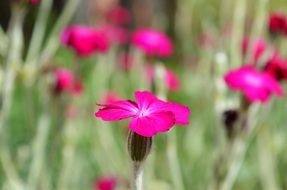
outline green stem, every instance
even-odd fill
[[[143,190],[143,170],[141,164],[142,163],[136,162],[132,162],[133,166],[132,178],[131,183],[131,190]]]
[[[246,0],[237,0],[235,3],[235,8],[233,18],[232,32],[231,41],[231,49],[230,47],[231,53],[230,59],[231,57],[231,66],[233,67],[237,67],[242,64],[241,61],[242,60],[241,57],[240,46],[242,38],[243,40],[244,30],[244,24],[246,8]]]
[[[42,0],[41,3],[41,4],[35,25],[32,36],[28,51],[26,61],[29,64],[36,64],[36,63],[41,46],[43,42],[44,37],[48,19],[51,9],[53,0]]]
[[[1,145],[0,148],[0,160],[2,163],[3,170],[7,178],[8,182],[9,189],[18,190],[24,190],[24,186],[18,174],[15,166],[13,162],[9,151],[6,146]]]
[[[9,30],[10,35],[9,36],[9,42],[10,40],[9,47],[7,57],[6,59],[5,70],[3,77],[3,89],[1,89],[2,97],[2,106],[0,112],[0,132],[2,132],[4,126],[11,106],[11,101],[12,97],[16,72],[17,66],[18,68],[21,62],[21,59],[23,44],[22,45],[23,40],[22,29],[23,21],[25,13],[25,10],[15,6],[12,11],[12,17]]]
[[[75,153],[76,151],[75,138],[77,134],[77,132],[75,128],[76,126],[71,123],[73,122],[68,122],[64,129],[64,141],[65,143],[62,152],[62,167],[60,171],[58,183],[57,188],[59,190],[68,190],[69,188],[69,181],[71,178],[71,171],[72,173],[74,167]]]
[[[50,120],[47,114],[43,114],[39,119],[39,123],[37,127],[37,132],[33,145],[33,156],[30,169],[28,180],[28,184],[29,190],[36,190],[38,187],[41,177],[41,171],[42,171],[45,158],[45,148],[47,143],[50,125]]]
[[[232,143],[224,153],[225,159],[228,160],[224,163],[220,163],[220,167],[227,168],[227,171],[224,177],[222,178],[219,177],[216,182],[217,184],[216,189],[221,190],[231,190],[235,182],[240,170],[245,158],[246,152],[249,146],[251,141],[255,134],[255,128],[256,130],[258,120],[256,119],[256,115],[258,112],[260,107],[258,105],[254,105],[250,107],[249,108],[247,112],[240,113],[244,115],[243,116],[242,120],[240,121],[238,126],[235,127],[240,127],[239,129],[244,130],[242,131],[237,131],[239,132],[233,141],[232,141],[228,143]]]
[[[45,64],[47,63],[54,54],[58,48],[59,47],[60,35],[60,34],[63,29],[68,23],[71,19],[77,7],[80,0],[70,0],[66,2],[66,5],[61,15],[57,21],[48,38],[48,39],[47,43],[42,52],[40,57],[40,61],[41,61],[40,65]]]
[[[274,154],[271,149],[271,137],[269,128],[267,128],[271,126],[263,126],[258,134],[257,141],[259,168],[260,166],[260,175],[263,189],[266,190],[277,190],[281,189],[279,187],[276,179],[278,179],[275,170],[276,166],[274,157],[273,156]]]
[[[7,52],[6,53],[8,46],[8,38],[4,31],[2,27],[0,25],[0,41],[1,39],[0,48],[0,54],[1,56],[5,56]]]
[[[15,189],[22,189],[21,186],[22,183],[17,173],[16,168],[13,163],[9,151],[8,146],[5,141],[5,137],[6,137],[4,128],[7,127],[7,122],[9,115],[12,102],[13,93],[14,85],[16,74],[16,70],[19,66],[21,62],[22,49],[23,45],[22,43],[23,41],[22,30],[23,20],[25,16],[25,11],[22,7],[14,6],[12,9],[12,16],[10,24],[8,34],[9,32],[9,43],[8,52],[5,65],[5,71],[3,77],[3,87],[1,90],[2,99],[1,100],[2,106],[0,109],[0,141],[1,139],[0,146],[1,144],[0,151],[1,149],[0,158],[1,162],[4,169],[4,172],[8,180],[9,185]]]
[[[174,189],[179,190],[184,190],[184,187],[183,180],[179,163],[180,163],[178,159],[178,153],[176,143],[176,131],[171,131],[168,138],[168,144],[167,153],[170,170],[171,178],[173,182],[174,186]]]

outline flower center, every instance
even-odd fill
[[[259,77],[257,76],[255,76],[251,74],[247,74],[245,80],[246,78],[246,80],[249,84],[253,86],[258,86],[256,87],[261,86],[261,81]]]
[[[142,109],[140,109],[137,114],[139,118],[140,117],[144,117],[150,114],[148,109],[144,108]]]

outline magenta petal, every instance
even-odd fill
[[[278,96],[282,96],[284,94],[283,89],[277,81],[272,77],[267,74],[264,74],[265,80],[269,82],[267,84],[266,82],[266,87],[272,92],[273,92]]]
[[[185,125],[189,124],[189,119],[190,111],[188,107],[186,106],[181,105],[176,103],[167,103],[167,109],[173,113],[175,117],[177,125],[178,124]]]
[[[159,102],[154,103],[151,108],[152,112],[165,111],[169,111],[173,113],[176,120],[176,124],[184,125],[188,125],[189,123],[189,119],[190,111],[188,107],[180,104],[169,102],[157,101]]]
[[[139,91],[135,92],[135,97],[137,101],[137,103],[140,109],[141,108],[148,108],[150,105],[158,100],[153,94],[147,91]]]
[[[104,107],[95,113],[96,118],[97,117],[99,117],[105,121],[114,121],[123,119],[134,116],[137,113],[138,109],[135,103],[131,101],[115,101],[110,104],[104,105],[98,105]]]
[[[138,134],[147,137],[151,137],[155,135],[159,132],[165,132],[169,130],[175,123],[175,119],[173,113],[169,112],[160,112],[156,113],[152,113],[151,115],[144,117],[137,117],[133,119],[132,120],[130,123],[129,128]]]
[[[266,90],[262,89],[249,88],[245,88],[247,89],[244,89],[244,93],[247,98],[250,102],[254,102],[259,101],[264,103],[264,102],[268,101],[270,94],[270,92]]]

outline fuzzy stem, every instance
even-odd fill
[[[23,19],[26,11],[23,9],[16,6],[12,8],[12,17],[9,30],[10,35],[9,36],[9,47],[7,57],[6,59],[5,70],[3,77],[3,88],[1,92],[2,97],[1,102],[2,102],[2,106],[0,112],[0,132],[2,132],[6,120],[10,109],[12,98],[14,83],[16,75],[16,71],[15,71],[19,65],[21,61],[22,50],[23,44],[22,45],[23,40],[22,31]]]
[[[52,5],[53,0],[42,0],[41,3],[38,16],[36,21],[32,36],[28,51],[26,61],[30,64],[36,64],[37,59],[36,59],[40,50],[44,37],[48,19]]]
[[[9,40],[7,56],[5,66],[5,71],[3,77],[3,87],[1,90],[1,101],[2,105],[0,108],[0,149],[1,151],[0,156],[0,160],[2,163],[3,168],[9,184],[14,189],[19,190],[17,189],[22,189],[21,185],[22,183],[19,177],[15,166],[12,160],[9,150],[8,146],[5,141],[5,127],[6,127],[12,102],[13,93],[16,74],[16,69],[21,62],[22,49],[23,45],[22,43],[23,41],[22,30],[23,20],[25,16],[25,9],[16,5],[12,6],[12,17],[10,22],[9,31]]]
[[[276,171],[276,160],[274,157],[274,153],[272,150],[272,140],[270,132],[271,132],[269,128],[271,126],[263,126],[258,134],[257,142],[258,154],[258,160],[260,171],[260,175],[261,179],[262,187],[265,190],[278,190],[280,189],[277,181],[278,177]]]
[[[39,119],[39,123],[37,128],[37,132],[33,145],[33,157],[30,169],[28,180],[28,186],[30,190],[34,190],[38,187],[41,175],[41,170],[43,169],[43,165],[45,157],[45,149],[47,142],[49,131],[50,124],[50,120],[47,114],[43,114]]]
[[[0,160],[2,163],[3,170],[6,176],[8,181],[8,187],[9,185],[10,189],[17,190],[24,190],[22,181],[21,180],[19,177],[19,176],[15,167],[15,165],[12,161],[12,159],[9,151],[7,148],[7,147],[1,145],[0,148],[0,156],[1,154]]]
[[[169,164],[170,170],[171,178],[173,182],[174,186],[174,189],[181,190],[185,189],[184,188],[183,180],[182,176],[179,162],[178,158],[177,154],[178,155],[176,143],[176,131],[172,131],[169,137],[168,138],[168,144],[167,153]]]
[[[2,27],[0,25],[0,41],[1,39],[0,48],[0,55],[4,57],[5,56],[7,52],[5,51],[7,51],[8,43],[8,38],[4,31]]]
[[[69,189],[69,184],[71,177],[71,173],[73,170],[76,152],[76,148],[75,139],[76,132],[75,127],[77,127],[71,123],[73,122],[68,122],[65,127],[64,130],[64,139],[65,143],[62,152],[62,167],[60,171],[58,183],[57,188],[59,190],[65,190]]]
[[[42,64],[46,64],[47,62],[56,51],[59,46],[59,40],[60,36],[59,35],[62,30],[63,30],[64,26],[66,26],[72,17],[80,1],[78,0],[70,0],[68,1],[67,1],[66,5],[62,13],[51,32],[50,36],[49,36],[46,44],[40,57],[41,63]]]
[[[246,0],[237,0],[235,3],[235,8],[233,17],[232,34],[230,42],[231,42],[231,49],[230,47],[231,53],[230,51],[231,57],[230,55],[231,61],[231,65],[232,67],[236,67],[242,64],[241,61],[240,48],[240,44],[243,36],[244,30],[243,32],[244,27],[244,23],[246,10]]]
[[[133,168],[132,175],[133,175],[131,179],[131,190],[143,190],[143,175],[142,162],[133,162],[132,165],[133,163]]]
[[[258,112],[260,107],[258,106],[251,106],[245,113],[244,111],[240,114],[244,114],[243,115],[238,127],[242,131],[238,131],[237,135],[233,140],[229,141],[230,145],[226,150],[223,155],[225,156],[226,162],[222,163],[220,163],[219,167],[223,167],[226,166],[227,170],[225,175],[223,177],[219,176],[217,176],[216,181],[216,189],[221,190],[231,190],[235,182],[237,177],[245,158],[246,152],[250,144],[251,139],[254,137],[254,131],[256,128],[258,120],[257,120],[255,116]]]
[[[227,175],[223,181],[221,185],[219,185],[220,188],[218,189],[223,190],[231,190],[234,183],[239,172],[244,161],[245,156],[247,148],[247,146],[243,140],[241,139],[237,139],[231,147],[233,149],[231,154],[231,163],[230,163]]]

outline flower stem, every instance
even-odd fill
[[[62,13],[51,32],[50,36],[49,36],[46,44],[40,57],[41,63],[42,64],[46,64],[47,62],[56,51],[59,46],[59,35],[62,30],[67,24],[69,22],[73,15],[80,1],[78,0],[71,0],[67,1],[66,5]]]
[[[215,181],[216,185],[215,189],[222,190],[231,190],[235,182],[242,165],[244,161],[245,156],[251,140],[254,136],[254,131],[256,128],[258,121],[255,116],[258,112],[259,106],[250,106],[247,111],[240,114],[244,114],[236,127],[239,127],[236,136],[228,141],[228,148],[223,152],[223,156],[224,162],[218,162],[217,169],[224,169],[223,175],[217,175]],[[217,171],[216,174],[221,173]]]
[[[13,189],[20,190],[22,189],[22,183],[16,169],[11,157],[8,145],[5,141],[6,137],[5,133],[5,129],[9,115],[12,102],[14,86],[16,75],[16,70],[21,62],[22,48],[23,46],[22,41],[23,43],[22,29],[23,21],[26,12],[24,8],[14,5],[12,8],[12,17],[10,23],[9,30],[8,49],[5,66],[5,70],[3,76],[3,83],[1,91],[1,99],[0,101],[2,104],[0,108],[0,160],[2,164],[4,172],[7,178],[9,186]]]
[[[143,175],[142,162],[132,162],[133,166],[133,171],[132,175],[133,175],[131,179],[131,190],[143,190]]]
[[[30,64],[35,64],[37,60],[37,57],[41,47],[44,37],[48,19],[52,5],[53,0],[42,0],[41,3],[38,16],[36,21],[31,40],[28,51],[26,61]],[[31,63],[29,63],[33,61],[35,62]]]
[[[230,51],[231,57],[230,55],[231,61],[231,66],[234,67],[241,65],[240,59],[241,61],[240,49],[240,45],[244,32],[244,25],[246,9],[246,0],[237,0],[235,3],[235,8],[233,17],[232,34],[230,42]]]
[[[261,130],[258,133],[257,141],[258,155],[259,168],[261,172],[260,173],[261,181],[262,185],[262,189],[267,190],[278,190],[280,189],[277,181],[278,177],[276,171],[276,160],[274,157],[274,153],[272,150],[272,143],[271,132],[269,128],[267,128],[271,126],[262,126]]]
[[[29,174],[28,181],[28,186],[30,190],[35,190],[39,184],[38,184],[40,180],[41,174],[41,172],[45,158],[45,148],[46,146],[49,133],[50,121],[48,114],[43,114],[39,119],[39,123],[37,128],[37,132],[33,145],[33,157]]]
[[[174,189],[181,190],[185,189],[184,188],[183,180],[179,163],[180,163],[177,156],[178,155],[176,143],[176,131],[172,131],[169,137],[168,138],[168,145],[167,154],[169,163],[170,171],[173,171],[171,172],[170,172],[172,180],[174,185]]]
[[[58,182],[57,187],[58,190],[65,190],[69,189],[70,181],[68,180],[71,180],[71,173],[73,170],[75,160],[76,150],[76,146],[75,139],[77,134],[76,133],[75,125],[71,122],[69,122],[65,125],[64,132],[64,139],[65,143],[64,146],[62,150],[62,167],[60,171],[59,178]]]

